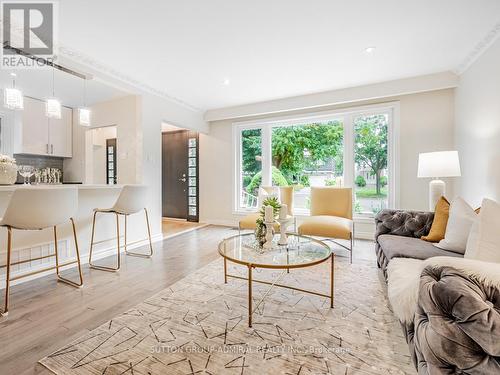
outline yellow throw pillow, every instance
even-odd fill
[[[450,204],[445,197],[441,197],[438,201],[436,205],[434,218],[429,234],[426,236],[422,236],[421,239],[430,242],[438,242],[444,239],[449,215]]]

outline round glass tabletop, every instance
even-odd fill
[[[297,268],[306,267],[321,263],[330,258],[332,251],[327,245],[320,241],[309,237],[292,234],[288,234],[288,245],[278,245],[278,235],[273,241],[273,247],[269,249],[260,248],[253,233],[248,233],[227,238],[220,242],[219,247],[219,252],[221,256],[233,262],[245,265],[251,265],[262,268]]]

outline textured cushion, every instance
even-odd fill
[[[319,216],[312,216],[305,219],[298,229],[299,234],[333,238],[340,239],[350,239],[353,226],[352,220],[340,217],[321,215]]]
[[[465,253],[468,237],[475,219],[477,218],[477,215],[472,207],[468,204],[462,198],[458,197],[452,202],[450,207],[448,223],[446,227],[445,238],[435,245],[440,248],[445,250],[457,252],[463,254]]]
[[[415,318],[414,341],[419,374],[500,374],[500,288],[488,287],[458,270],[448,267],[433,268],[428,266],[421,274],[417,312]]]
[[[413,237],[419,238],[428,234],[430,230],[434,217],[434,213],[430,212],[384,209],[379,212],[375,217],[376,231],[375,237],[377,238],[381,235],[386,234],[392,234],[400,236]]]
[[[443,250],[436,247],[431,243],[415,238],[392,235],[382,235],[378,237],[378,242],[386,258],[390,260],[395,257],[422,259],[438,256],[448,256],[461,257],[461,255],[453,252]]]
[[[483,199],[482,208],[478,220],[473,226],[467,246],[465,257],[485,261],[500,263],[500,204],[494,201],[487,199]]]
[[[433,242],[439,242],[445,237],[445,233],[449,216],[450,203],[446,199],[445,197],[441,197],[438,201],[436,205],[434,219],[432,223],[431,229],[428,235],[422,237],[422,240]]]

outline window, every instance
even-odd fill
[[[315,186],[341,186],[343,173],[343,125],[341,120],[329,120],[331,121],[316,122],[287,126],[279,126],[273,127],[271,137],[272,167],[272,184],[276,186],[294,186],[294,208],[300,212],[310,210],[310,187]]]
[[[353,187],[354,212],[356,217],[372,217],[383,208],[396,206],[395,174],[396,170],[394,154],[394,110],[399,107],[396,103],[384,106],[372,106],[361,108],[354,108],[347,112],[338,111],[320,115],[313,115],[299,119],[289,118],[248,123],[239,123],[234,125],[234,135],[236,160],[235,177],[235,211],[248,211],[257,209],[258,188],[262,185],[294,186],[294,207],[296,214],[309,214],[311,187],[322,186]]]
[[[388,130],[389,117],[387,113],[381,114],[356,116],[353,120],[354,132],[354,158],[355,172],[354,189],[355,201],[354,210],[356,214],[366,215],[371,216],[388,207]]]
[[[241,169],[239,184],[239,208],[246,209],[253,209],[257,208],[257,201],[258,189],[262,182],[262,144],[261,129],[247,129],[241,131],[241,146],[240,171]]]

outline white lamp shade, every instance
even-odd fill
[[[47,117],[57,119],[61,119],[62,115],[62,109],[61,104],[56,98],[52,98],[47,100],[46,105],[46,113]]]
[[[91,113],[89,109],[87,108],[79,108],[79,121],[80,125],[85,126],[90,126],[90,121]]]
[[[418,178],[430,178],[453,177],[461,176],[460,165],[459,160],[458,151],[445,151],[441,152],[437,152],[423,153],[419,154],[418,173]]]
[[[23,103],[23,96],[20,90],[13,88],[5,88],[4,93],[4,106],[9,109],[16,110],[21,110],[24,108]]]

